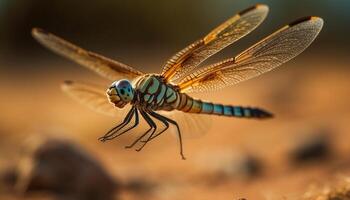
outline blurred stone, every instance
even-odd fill
[[[157,185],[155,183],[148,181],[147,182],[144,178],[138,177],[139,178],[135,178],[128,180],[128,181],[124,186],[125,188],[133,193],[138,194],[144,194],[153,192],[154,189]]]
[[[330,145],[329,138],[325,133],[323,129],[322,131],[318,131],[319,133],[312,134],[298,139],[293,146],[290,151],[290,158],[292,162],[296,164],[300,163],[304,163],[308,162],[313,161],[323,160],[329,157],[330,153]]]
[[[106,200],[110,199],[114,199],[114,195],[118,187],[118,185],[105,171],[98,162],[91,157],[86,152],[76,145],[68,141],[56,139],[47,139],[40,142],[36,141],[25,147],[21,160],[18,167],[18,179],[16,184],[16,188],[20,193],[25,194],[40,192],[46,192],[51,193],[63,199],[80,199],[89,200],[102,199]]]
[[[260,174],[262,170],[262,164],[257,158],[250,154],[242,152],[237,152],[229,150],[220,150],[218,151],[213,151],[205,153],[198,159],[200,168],[211,175],[213,179],[223,180],[228,179],[249,179],[254,177]]]
[[[9,191],[13,190],[14,187],[16,183],[17,179],[17,173],[14,167],[8,168],[1,172],[0,177],[0,191],[4,190]]]

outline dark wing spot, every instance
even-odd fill
[[[306,16],[308,17],[303,17],[299,19],[298,19],[293,22],[289,24],[287,24],[291,27],[298,24],[308,21],[312,19],[312,16]]]

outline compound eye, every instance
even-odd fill
[[[124,89],[121,89],[120,91],[123,96],[125,93]]]

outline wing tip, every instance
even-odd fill
[[[268,10],[269,9],[268,5],[259,3],[254,6],[258,9],[264,9]]]
[[[239,12],[238,15],[241,16],[253,10],[259,9],[263,9],[267,11],[268,11],[269,7],[267,5],[263,4],[257,4],[252,6],[251,6]]]
[[[288,24],[289,27],[295,26],[295,25],[306,22],[311,21],[311,22],[320,23],[322,26],[323,24],[323,19],[321,17],[315,16],[306,16],[301,18],[300,18]]]
[[[32,29],[31,33],[34,38],[38,38],[43,35],[46,35],[50,34],[46,31],[40,28],[36,27],[32,28]]]
[[[323,27],[324,21],[321,17],[315,16],[311,16],[310,20],[315,23],[319,24],[320,29]]]

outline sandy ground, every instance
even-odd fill
[[[349,147],[348,142],[350,137],[349,76],[350,70],[345,62],[338,61],[335,67],[329,65],[337,58],[323,63],[316,56],[300,61],[294,61],[273,72],[222,91],[208,94],[193,94],[197,97],[221,103],[256,106],[269,110],[277,116],[273,119],[264,121],[218,117],[209,117],[212,125],[202,137],[189,138],[183,143],[187,161],[180,160],[177,141],[171,134],[165,134],[151,143],[141,152],[123,149],[125,145],[131,143],[137,133],[133,132],[124,137],[103,144],[96,139],[121,120],[96,113],[80,105],[63,94],[59,88],[59,83],[67,77],[82,80],[100,81],[90,73],[79,73],[84,70],[77,67],[71,71],[39,71],[30,76],[14,73],[1,75],[1,79],[0,128],[0,170],[16,163],[21,147],[28,139],[37,135],[53,135],[70,139],[79,144],[99,160],[111,175],[123,182],[136,179],[154,183],[155,187],[149,193],[135,194],[131,192],[122,192],[121,199],[234,199],[242,198],[253,199],[267,199],[296,198],[305,193],[311,185],[328,184],[331,180],[348,175],[350,171]],[[309,136],[317,137],[320,133],[326,135],[332,152],[328,158],[306,164],[292,164],[290,153],[295,145]],[[261,172],[257,175],[246,175],[240,171],[231,170],[237,165],[237,157],[251,154],[261,162]],[[191,127],[182,131],[191,136]]]

